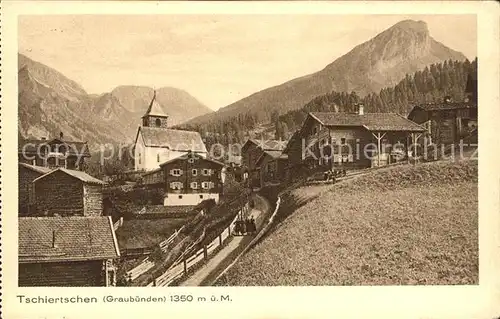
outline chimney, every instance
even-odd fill
[[[63,132],[60,132],[60,138],[62,141],[64,134],[63,136]]]
[[[53,230],[52,235],[52,248],[57,248],[57,246],[55,242],[56,240],[56,232],[57,231]]]
[[[359,104],[358,107],[358,114],[360,115],[364,115],[364,106],[363,104]]]

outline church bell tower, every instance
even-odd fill
[[[159,104],[156,99],[156,91],[154,91],[153,97],[145,114],[143,115],[142,120],[142,127],[146,127],[167,128],[167,124],[168,116],[163,110]]]

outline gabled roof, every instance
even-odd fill
[[[17,166],[24,167],[33,171],[41,174],[45,174],[49,173],[52,169],[47,167],[37,166],[31,165],[24,163],[19,162],[18,164],[20,164]]]
[[[36,154],[40,150],[42,150],[42,145],[50,145],[56,143],[60,143],[67,147],[67,151],[68,155],[75,155],[85,157],[90,157],[91,155],[88,147],[87,142],[75,141],[68,141],[57,138],[52,140],[32,139],[20,139],[18,146],[18,153],[32,154]]]
[[[224,164],[216,160],[200,156],[199,154],[190,152],[191,153],[184,154],[160,164],[158,165],[161,167],[176,161],[183,160],[193,159],[196,160],[208,161],[223,167],[224,166],[226,166]]]
[[[283,154],[283,152],[279,151],[272,150],[270,151],[264,151],[258,159],[257,158],[256,165],[258,165],[266,156],[270,156],[273,160],[280,159],[287,159],[288,157],[288,155],[287,154]]]
[[[93,177],[86,173],[82,171],[72,170],[64,168],[57,168],[35,179],[33,182],[37,182],[54,173],[60,171],[78,179],[85,183],[92,184],[104,185],[105,183],[102,181]]]
[[[308,115],[323,125],[328,126],[360,127],[363,127],[370,131],[401,131],[420,132],[425,131],[425,128],[411,121],[396,113],[366,113],[362,115],[355,113],[316,112],[312,112]]]
[[[154,94],[152,99],[146,112],[143,116],[143,118],[147,116],[153,116],[164,117],[168,117],[168,116],[163,110],[159,103],[157,102],[156,97],[156,91],[154,91]]]
[[[250,139],[245,142],[245,143],[242,148],[242,150],[243,150],[251,144],[255,145],[260,149],[264,151],[269,150],[274,150],[281,151],[285,149],[287,142],[288,141],[280,140],[276,140],[254,139]]]
[[[302,130],[298,129],[292,135],[288,141],[286,146],[284,150],[283,149],[283,153],[287,153],[293,143],[295,143],[296,140],[300,138],[301,134],[300,135],[301,131]]]
[[[95,217],[19,217],[19,263],[48,262],[71,261],[100,260],[118,258],[120,254],[113,227],[112,221],[110,216],[97,216]]]
[[[146,147],[154,147],[169,148],[170,150],[200,152],[205,153],[207,152],[206,147],[199,133],[195,131],[188,131],[171,129],[152,127],[139,127],[136,138],[136,143],[140,132]]]

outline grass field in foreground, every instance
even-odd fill
[[[274,232],[239,261],[218,285],[399,285],[426,284],[478,284],[477,162],[466,162],[446,163],[440,162],[383,169],[331,187],[317,198],[293,212]],[[299,196],[305,190],[298,189],[293,191]]]

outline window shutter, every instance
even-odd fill
[[[179,175],[183,175],[183,170],[181,169],[179,169]]]
[[[174,176],[174,171],[172,168],[169,173],[171,176]]]
[[[214,188],[215,186],[214,182],[209,182],[209,188]]]
[[[348,162],[353,162],[353,155],[348,155]]]

